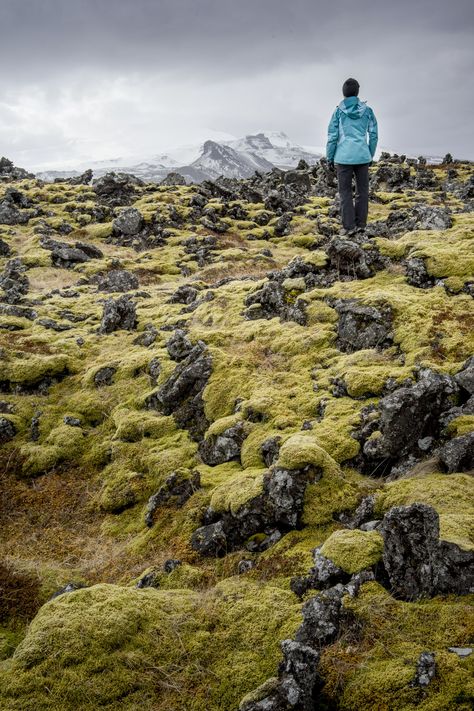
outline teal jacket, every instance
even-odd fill
[[[373,110],[364,102],[360,101],[358,97],[349,97],[342,100],[333,113],[328,128],[328,138],[326,150],[327,161],[343,164],[361,164],[371,162],[375,154],[378,138],[378,131],[377,122]]]

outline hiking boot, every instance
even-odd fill
[[[342,228],[338,236],[342,236],[351,239],[356,236],[357,232],[357,228],[345,229],[347,228]]]

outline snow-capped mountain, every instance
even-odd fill
[[[225,143],[240,153],[251,153],[280,168],[287,169],[295,166],[301,158],[311,164],[324,153],[324,149],[317,149],[313,151],[308,150],[303,147],[291,142],[288,136],[284,132],[266,131],[252,135],[248,135],[243,138]]]
[[[181,173],[188,182],[201,182],[207,179],[215,179],[221,175],[238,178],[249,177],[256,171],[266,172],[275,167],[287,169],[296,166],[301,158],[311,164],[316,162],[323,154],[323,150],[305,148],[291,141],[284,132],[265,131],[238,139],[225,134],[221,140],[207,140],[202,144],[181,146],[166,153],[145,157],[119,158],[78,165],[76,169],[63,171],[53,170],[38,172],[37,176],[46,181],[52,181],[56,178],[76,177],[87,168],[91,167],[96,178],[110,171],[131,173],[147,181],[159,182],[171,171]]]

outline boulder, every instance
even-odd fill
[[[113,228],[114,232],[131,236],[137,235],[141,230],[144,224],[143,216],[138,209],[131,207],[121,211],[117,217],[113,221]]]
[[[247,434],[243,421],[238,423],[219,434],[210,436],[199,444],[199,453],[203,462],[209,465],[214,466],[232,460],[240,460],[240,453],[242,444],[248,433]]]
[[[43,237],[41,240],[41,246],[45,249],[51,251],[51,260],[54,266],[62,268],[72,268],[77,264],[86,262],[94,258],[103,258],[103,253],[100,249],[93,245],[80,242],[75,242],[73,245]]]
[[[98,291],[113,292],[124,292],[139,288],[139,281],[136,275],[126,270],[118,269],[114,269],[109,271],[104,275],[99,278],[97,287]]]
[[[467,551],[450,542],[439,540],[439,516],[435,509],[425,504],[416,503],[411,505],[394,507],[385,514],[379,530],[384,539],[383,561],[392,594],[396,597],[407,600],[449,593],[466,594],[474,591],[474,550]]]
[[[375,348],[382,349],[392,345],[392,314],[389,306],[382,306],[376,307],[363,305],[354,300],[337,300],[333,305],[339,315],[337,348],[346,353],[351,353],[358,350]]]
[[[437,453],[440,460],[448,473],[470,471],[474,469],[474,431],[454,438],[442,446]]]
[[[115,300],[111,298],[107,299],[104,304],[103,311],[99,333],[105,334],[118,330],[135,330],[137,325],[136,310],[136,304],[132,301],[128,295],[124,295]]]
[[[138,177],[121,172],[117,173],[111,171],[93,182],[93,189],[99,200],[111,206],[128,205],[136,197],[138,188],[143,187],[144,183]]]
[[[176,329],[170,338],[166,343],[166,347],[171,359],[179,362],[187,358],[193,349],[193,345],[187,336],[185,331],[182,329]]]
[[[179,173],[171,171],[173,172],[168,173],[164,179],[160,183],[160,185],[167,186],[173,186],[186,185],[186,178]]]

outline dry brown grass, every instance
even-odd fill
[[[237,279],[249,276],[263,278],[270,269],[276,265],[276,262],[268,260],[264,261],[260,260],[258,261],[248,261],[218,264],[213,264],[199,271],[200,278],[207,282],[211,288],[216,282],[222,279],[231,277]]]

